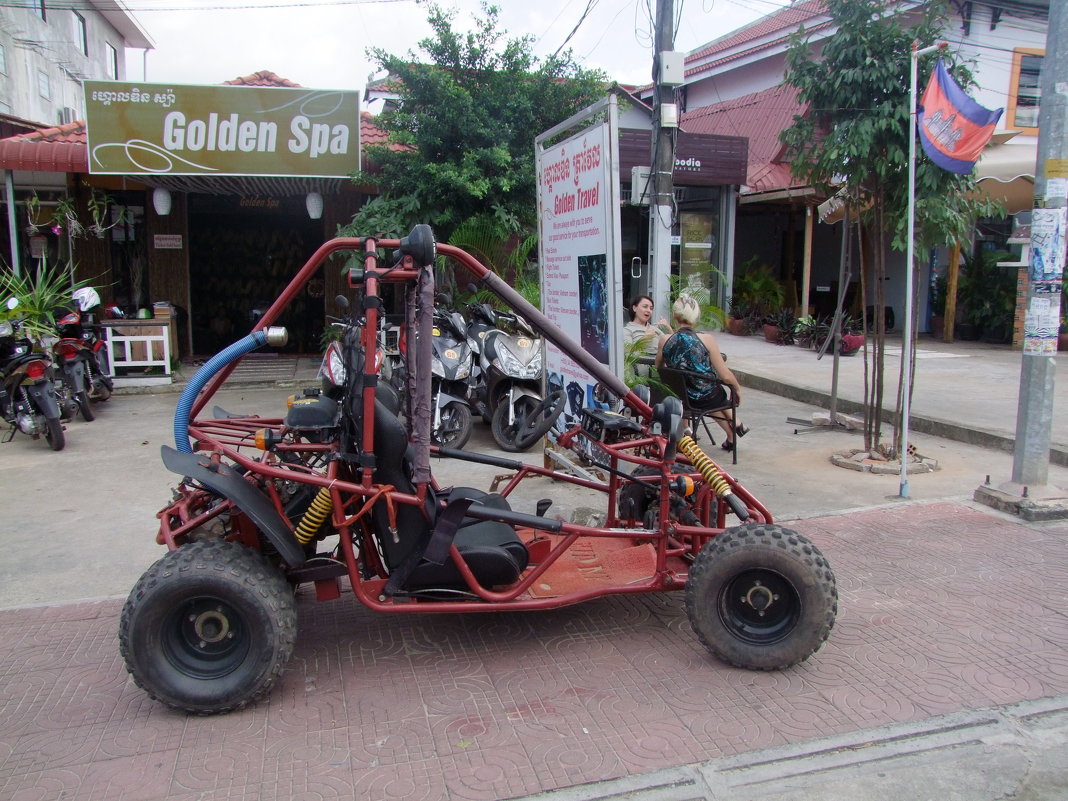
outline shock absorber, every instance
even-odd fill
[[[311,541],[315,536],[325,520],[329,517],[332,511],[332,501],[330,490],[326,487],[321,487],[296,527],[295,534],[299,542],[303,545]]]
[[[744,521],[750,516],[746,507],[734,493],[714,462],[705,454],[691,437],[687,435],[678,442],[678,449],[688,457],[707,482],[715,494],[726,502],[740,519]]]

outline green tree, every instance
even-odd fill
[[[786,58],[785,83],[798,88],[798,101],[807,108],[780,137],[790,152],[792,173],[829,196],[841,190],[855,212],[859,210],[874,304],[871,371],[866,370],[865,449],[878,449],[882,447],[885,328],[884,317],[887,246],[904,251],[907,245],[909,90],[912,46],[922,48],[936,43],[946,24],[944,0],[932,0],[910,18],[896,14],[893,0],[825,0],[836,31],[815,49],[810,35],[803,27],[792,37]],[[950,173],[935,165],[917,148],[916,177],[916,253],[939,243],[967,243],[976,217],[996,214],[1000,206],[977,198],[974,176]],[[967,88],[972,82],[970,72],[964,64],[954,64],[948,50],[943,56],[956,81]],[[925,85],[938,56],[934,54],[920,59],[920,89]],[[891,452],[896,455],[901,431],[895,426]]]
[[[349,229],[356,233],[402,234],[414,222],[429,222],[443,241],[466,219],[491,213],[512,231],[533,230],[536,222],[536,181],[534,163],[534,137],[602,96],[607,82],[604,74],[579,68],[569,51],[542,60],[532,55],[533,37],[508,38],[499,28],[499,9],[484,3],[471,32],[457,31],[452,23],[455,15],[429,2],[427,16],[434,33],[418,45],[430,60],[421,64],[413,52],[402,58],[375,47],[368,52],[387,73],[402,102],[397,109],[382,112],[377,122],[389,135],[390,144],[404,146],[400,150],[382,146],[368,147],[365,156],[379,171],[357,176],[359,181],[375,184],[382,194],[358,213]],[[394,230],[362,227],[367,223],[398,225]]]

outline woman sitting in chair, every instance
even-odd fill
[[[693,328],[700,318],[700,305],[689,295],[680,295],[673,305],[672,311],[676,326],[675,334],[661,337],[655,362],[656,366],[685,371],[699,375],[685,375],[686,406],[695,410],[712,409],[728,404],[728,395],[722,384],[728,384],[733,390],[736,404],[741,405],[740,384],[726,364],[712,334],[695,332]],[[727,411],[711,415],[725,432],[726,438],[722,445],[723,450],[732,451],[735,436],[743,436],[750,430],[735,419],[733,431]]]

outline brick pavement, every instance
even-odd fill
[[[821,651],[795,670],[756,674],[727,667],[707,655],[689,629],[680,594],[612,598],[542,613],[415,617],[370,613],[348,596],[323,605],[304,597],[296,653],[268,700],[228,716],[201,718],[174,713],[151,701],[127,679],[117,650],[118,601],[0,611],[0,799],[167,799],[173,801],[200,799],[501,799],[931,716],[1068,693],[1068,523],[1025,524],[968,503],[943,502],[897,506],[801,521],[794,525],[822,548],[836,570],[841,601],[837,626]]]

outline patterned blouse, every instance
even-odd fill
[[[663,363],[665,367],[695,372],[705,377],[685,376],[688,403],[692,406],[705,406],[712,396],[722,392],[718,375],[712,364],[708,349],[695,332],[690,328],[683,327],[670,336],[663,346]]]

